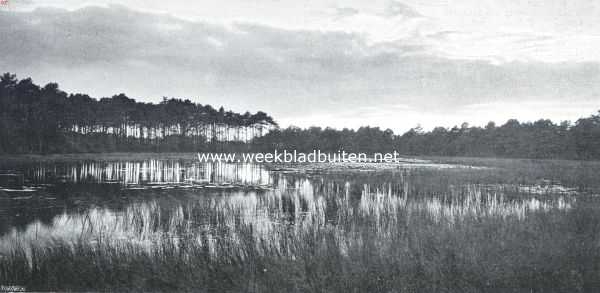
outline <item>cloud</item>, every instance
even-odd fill
[[[571,103],[588,103],[597,101],[600,94],[600,65],[593,62],[569,62],[547,63],[535,61],[524,62],[518,61],[494,64],[485,59],[447,58],[423,39],[407,38],[386,42],[370,43],[360,34],[345,32],[285,29],[249,23],[237,23],[226,25],[188,21],[164,14],[143,13],[120,6],[88,7],[71,11],[56,9],[38,9],[28,12],[0,12],[0,69],[17,73],[21,77],[31,76],[38,82],[58,81],[65,90],[103,96],[123,92],[140,99],[157,101],[163,96],[187,97],[199,102],[225,106],[240,110],[265,110],[277,117],[316,117],[344,112],[349,109],[388,108],[395,105],[405,105],[417,113],[452,113],[469,105],[495,102],[518,103],[522,101],[567,101]],[[398,121],[392,113],[386,112],[383,122]]]
[[[361,14],[375,16],[385,18],[394,18],[399,17],[407,19],[416,18],[420,18],[424,17],[423,15],[413,8],[408,5],[398,1],[392,0],[387,0],[384,7],[380,8],[375,11],[371,11],[363,9],[358,9],[354,7],[336,7],[334,13],[336,19],[357,16]]]
[[[388,2],[385,11],[381,15],[385,17],[394,17],[415,18],[419,18],[424,16],[413,8],[401,2],[392,0]]]
[[[335,8],[335,18],[337,19],[354,16],[358,14],[359,14],[359,10],[356,9],[351,7],[339,7]]]

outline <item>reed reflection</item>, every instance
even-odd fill
[[[53,183],[59,181],[73,183],[102,183],[113,182],[125,185],[199,183],[228,183],[262,185],[270,185],[270,175],[263,166],[256,164],[245,164],[205,163],[171,160],[145,160],[147,161],[125,162],[120,161],[112,162],[84,162],[73,164],[42,164],[28,170],[28,176],[34,184]]]
[[[216,193],[195,189],[186,189],[174,197],[174,190],[144,190],[147,199],[126,204],[123,208],[93,207],[75,212],[62,212],[49,223],[33,222],[23,230],[13,229],[0,238],[0,249],[8,249],[15,241],[34,242],[47,246],[56,241],[97,243],[102,242],[135,244],[148,249],[167,241],[192,240],[201,246],[205,246],[216,256],[220,248],[241,249],[240,243],[248,243],[249,236],[256,248],[285,255],[291,252],[288,241],[307,241],[321,230],[334,231],[342,250],[361,240],[361,234],[364,229],[375,231],[376,243],[382,247],[393,245],[392,236],[416,226],[429,225],[449,229],[464,222],[491,219],[506,221],[522,221],[532,214],[569,210],[577,198],[564,192],[548,193],[540,196],[537,188],[525,188],[521,185],[459,184],[435,184],[435,174],[409,170],[370,177],[362,174],[338,176],[323,174],[317,175],[269,173],[262,167],[248,165],[186,166],[176,162],[149,161],[137,163],[120,163],[82,164],[66,168],[68,177],[74,182],[116,181],[124,185],[141,184],[196,182],[236,182],[270,184],[272,188],[260,191],[254,190],[224,189]],[[35,179],[43,183],[44,175]],[[446,172],[436,176],[449,176]],[[36,174],[44,174],[37,168]]]

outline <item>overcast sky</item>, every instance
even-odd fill
[[[303,1],[278,0],[162,1],[149,0],[85,1],[8,0],[8,4],[0,7],[0,71],[16,73],[20,78],[31,76],[37,83],[58,82],[64,91],[87,93],[97,98],[123,92],[139,100],[157,102],[164,96],[188,98],[196,102],[243,111],[265,110],[283,125],[350,127],[365,125],[379,126],[401,132],[419,124],[428,129],[434,126],[451,127],[465,121],[473,125],[482,125],[491,120],[502,123],[511,118],[527,121],[543,118],[572,120],[595,113],[600,105],[600,0],[407,0],[402,2],[389,0]]]

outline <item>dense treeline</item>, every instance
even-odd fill
[[[485,156],[525,158],[600,159],[600,112],[596,115],[578,120],[573,124],[566,120],[558,125],[549,120],[521,123],[516,120],[510,120],[498,127],[492,121],[485,127],[470,127],[465,123],[459,127],[448,128],[439,127],[427,132],[422,131],[418,126],[401,135],[395,135],[390,129],[384,130],[377,127],[362,127],[356,130],[345,129],[341,130],[313,127],[306,129],[291,127],[284,129],[276,129],[264,136],[256,139],[257,144],[264,150],[277,149],[295,150],[309,152],[315,149],[332,152],[343,150],[350,152],[390,152],[394,150],[406,155],[463,156]]]
[[[0,153],[92,152],[113,151],[190,151],[217,149],[233,149],[237,146],[243,146],[253,138],[262,134],[264,130],[277,125],[272,118],[263,112],[238,114],[221,108],[217,110],[209,105],[195,104],[188,100],[166,98],[159,104],[137,102],[123,94],[98,100],[84,94],[68,94],[60,90],[56,83],[50,83],[42,87],[34,84],[30,78],[18,80],[14,74],[6,73],[0,77]]]
[[[34,84],[30,78],[17,80],[15,75],[7,73],[0,77],[0,153],[43,153],[133,151],[251,151],[296,150],[306,153],[316,149],[328,152],[346,151],[371,153],[397,151],[405,155],[482,156],[537,158],[600,159],[600,113],[571,123],[567,121],[557,124],[549,120],[523,123],[512,119],[498,127],[492,121],[485,127],[469,127],[468,123],[450,129],[439,127],[427,132],[417,127],[401,135],[375,127],[362,127],[356,130],[312,127],[307,129],[292,127],[280,130],[272,118],[263,112],[241,114],[194,103],[188,100],[166,98],[159,104],[137,102],[123,94],[97,100],[84,94],[68,94],[60,90],[56,83],[50,83],[42,87]]]

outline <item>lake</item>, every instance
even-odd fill
[[[401,164],[320,164],[288,166],[248,164],[199,163],[193,155],[170,158],[148,157],[97,158],[11,161],[2,166],[6,173],[23,174],[24,186],[3,188],[0,194],[0,284],[24,286],[32,290],[165,290],[272,292],[317,292],[488,291],[494,289],[518,292],[586,291],[600,286],[600,217],[598,163],[593,162],[439,158],[409,161]]]

